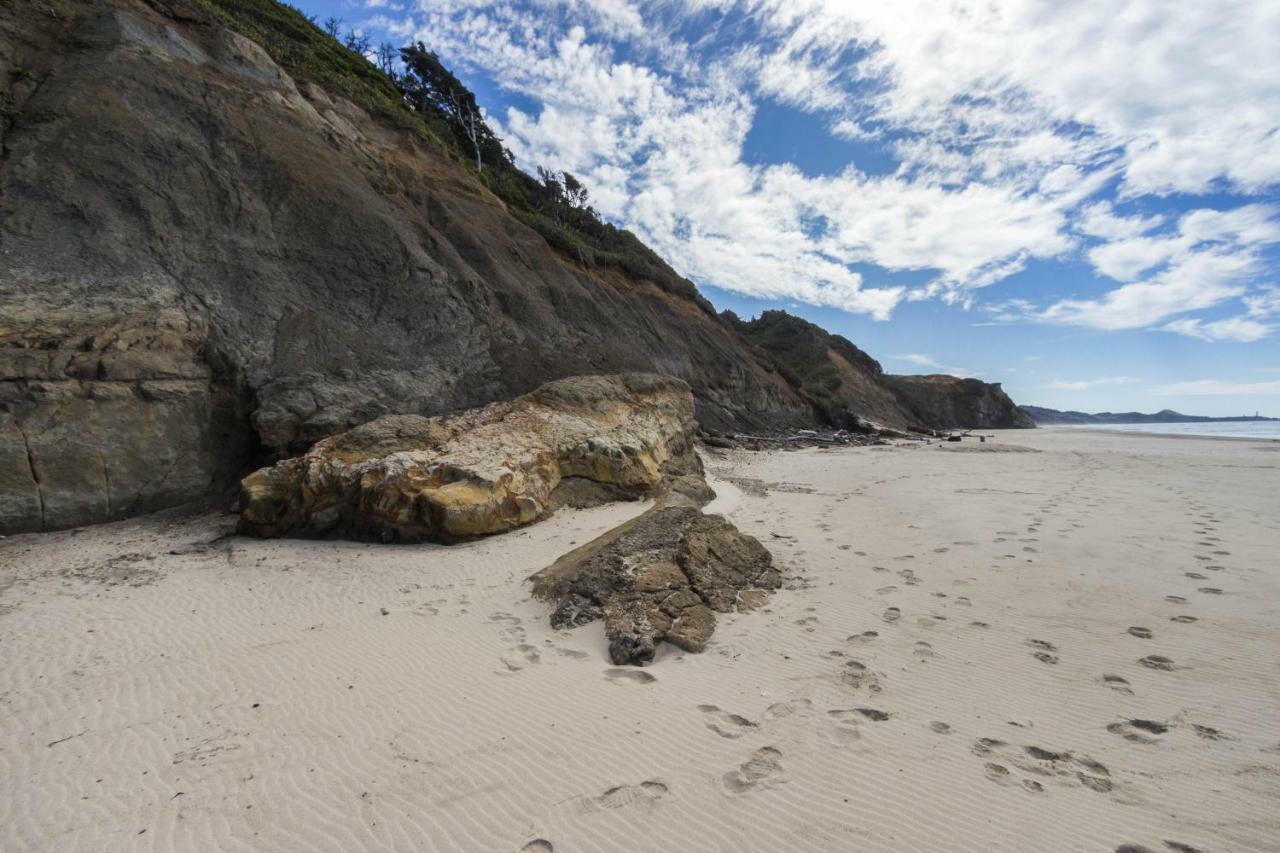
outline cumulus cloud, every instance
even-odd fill
[[[1227,211],[1200,209],[1183,214],[1173,232],[1155,237],[1139,232],[1129,236],[1121,236],[1088,252],[1089,260],[1101,274],[1128,283],[1091,300],[1064,299],[1035,315],[1041,320],[1111,330],[1151,327],[1175,315],[1206,309],[1240,297],[1251,300],[1251,312],[1269,310],[1275,291],[1265,290],[1254,296],[1246,296],[1258,273],[1263,270],[1263,249],[1280,242],[1280,223],[1275,206],[1254,203]],[[1170,323],[1162,328],[1210,340],[1256,341],[1268,333],[1270,328],[1253,319],[1235,318],[1208,323],[1193,318]]]
[[[999,319],[1062,323],[1104,329],[1163,328],[1212,339],[1237,339],[1269,326],[1246,301],[1239,323],[1169,321],[1235,299],[1257,299],[1258,249],[1274,239],[1274,211],[1256,204],[1183,215],[1172,228],[1164,214],[1123,210],[1137,198],[1223,188],[1238,194],[1260,193],[1280,180],[1280,19],[1262,3],[1212,0],[1203,3],[1019,0],[950,5],[918,0],[883,4],[817,0],[420,0],[412,14],[382,17],[378,24],[404,38],[420,38],[453,64],[479,73],[521,98],[491,118],[521,163],[569,170],[585,179],[602,214],[632,229],[691,279],[752,296],[837,307],[885,319],[903,299],[941,298],[968,306],[979,289],[1001,282],[1038,260],[1081,257],[1120,286],[1102,295],[1007,308]],[[752,163],[744,156],[747,137],[765,100],[817,115],[835,139],[877,147],[893,160],[890,169],[870,174],[855,167],[817,176],[785,163]]]
[[[1137,383],[1138,379],[1134,377],[1121,375],[1102,377],[1088,380],[1066,381],[1054,381],[1047,384],[1047,388],[1058,390],[1079,391],[1084,391],[1104,386],[1127,385]]]
[[[1204,321],[1198,318],[1188,318],[1171,322],[1161,328],[1167,331],[1174,332],[1212,342],[1228,341],[1239,342],[1253,342],[1268,336],[1272,330],[1271,326],[1245,316],[1237,316],[1214,321]]]

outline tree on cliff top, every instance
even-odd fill
[[[422,42],[401,49],[400,56],[406,71],[397,81],[407,99],[419,112],[426,113],[433,110],[443,115],[460,142],[473,150],[478,172],[482,172],[486,157],[490,162],[507,157],[500,141],[484,120],[474,94],[451,72],[441,63],[436,53],[428,50]]]

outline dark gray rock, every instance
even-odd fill
[[[555,628],[573,628],[603,618],[612,661],[616,664],[642,664],[651,660],[663,640],[694,653],[702,651],[715,629],[717,612],[752,609],[765,601],[765,592],[781,587],[781,578],[768,551],[753,537],[742,533],[720,516],[703,514],[692,506],[668,506],[652,510],[609,537],[603,543],[568,556],[532,578],[536,595],[557,602],[550,621]]]

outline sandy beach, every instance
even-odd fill
[[[566,512],[518,532],[454,547],[255,540],[232,536],[233,515],[169,513],[69,532],[12,536],[0,542],[0,843],[4,851],[840,850],[1261,851],[1280,848],[1280,444],[1045,429],[1002,433],[989,442],[769,452],[707,451],[705,458],[718,499],[710,506],[770,547],[786,579],[765,609],[727,617],[702,655],[665,648],[646,669],[611,667],[600,624],[553,632],[546,604],[530,599],[527,576],[644,509],[640,503]]]

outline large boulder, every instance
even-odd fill
[[[663,640],[694,653],[702,651],[716,627],[716,614],[754,608],[765,602],[767,591],[780,587],[781,578],[768,551],[755,538],[741,532],[720,515],[704,515],[696,507],[676,504],[657,507],[599,540],[569,554],[533,577],[535,594],[556,604],[550,621],[555,628],[571,628],[603,618],[611,658],[615,664],[643,664],[651,660]]]
[[[668,488],[695,490],[702,489],[701,464],[693,449],[694,403],[688,386],[682,380],[649,374],[577,377],[551,382],[522,397],[445,417],[390,415],[319,442],[303,455],[254,472],[242,480],[240,530],[262,536],[340,536],[398,541],[448,541],[503,532],[542,518],[560,503],[647,496]]]

